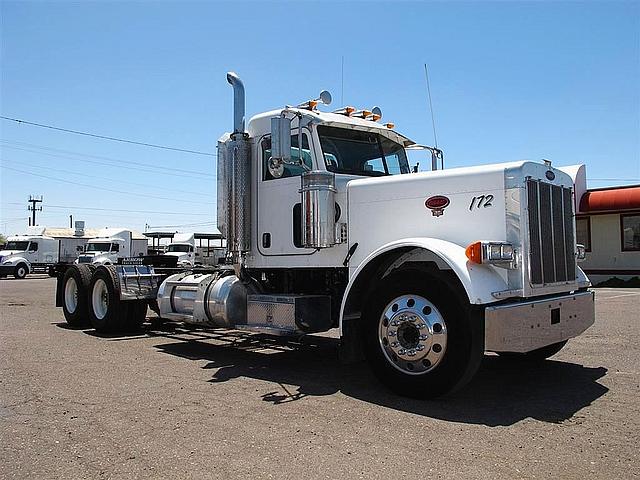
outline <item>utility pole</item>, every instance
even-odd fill
[[[31,194],[28,201],[31,205],[28,206],[28,210],[32,212],[31,226],[35,226],[36,224],[36,211],[42,211],[42,206],[37,206],[38,203],[42,203],[43,201],[43,197],[41,196],[35,197],[37,196],[31,196]]]

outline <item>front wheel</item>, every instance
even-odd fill
[[[370,294],[363,312],[365,335],[365,353],[375,375],[387,386],[398,394],[418,398],[431,398],[450,393],[460,388],[472,378],[481,362],[484,346],[484,328],[482,315],[475,315],[466,298],[459,295],[444,276],[406,269],[393,273],[384,278]]]
[[[15,268],[14,273],[14,277],[17,279],[24,279],[29,272],[29,270],[28,266],[24,263],[19,263]]]

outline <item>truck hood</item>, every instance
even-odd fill
[[[505,192],[511,183],[524,187],[524,178],[544,178],[549,171],[553,174],[555,184],[562,184],[566,187],[572,187],[572,179],[556,168],[535,162],[517,162],[440,170],[429,172],[352,180],[347,183],[348,199],[349,229],[348,236],[350,243],[359,245],[351,260],[355,265],[364,260],[364,255],[400,238],[428,237],[442,239],[464,248],[477,240],[492,240],[505,241],[511,224],[507,222],[507,196]]]
[[[165,252],[164,255],[165,256],[179,257],[178,258],[185,256],[184,257],[188,256],[188,253],[184,252]]]
[[[3,258],[19,254],[23,254],[27,252],[23,251],[13,250],[3,250],[1,251],[0,252],[0,258]]]

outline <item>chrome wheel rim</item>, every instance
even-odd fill
[[[97,279],[94,285],[92,293],[92,306],[94,314],[97,319],[102,320],[106,316],[108,309],[108,291],[106,283],[103,279]]]
[[[69,313],[74,313],[76,310],[78,302],[78,291],[77,284],[74,278],[70,277],[66,283],[64,293],[65,305]]]
[[[445,354],[447,345],[447,327],[442,315],[433,303],[418,295],[402,295],[394,299],[385,307],[379,321],[378,337],[380,346],[387,361],[402,373],[410,375],[420,375],[432,371],[442,360]]]
[[[26,271],[25,267],[21,267],[23,266],[19,267],[17,271],[18,275],[18,277],[22,278],[22,277],[26,276]]]

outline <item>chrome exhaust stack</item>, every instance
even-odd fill
[[[245,91],[243,83],[235,72],[227,72],[227,80],[234,90],[234,117],[233,134],[222,137],[218,143],[218,187],[217,196],[218,218],[218,227],[227,241],[227,253],[231,254],[238,273],[246,253],[250,250],[251,228],[251,147],[248,135],[245,131]]]
[[[234,129],[233,134],[244,133],[245,131],[245,90],[243,82],[235,72],[227,72],[227,81],[232,85],[234,92]]]

